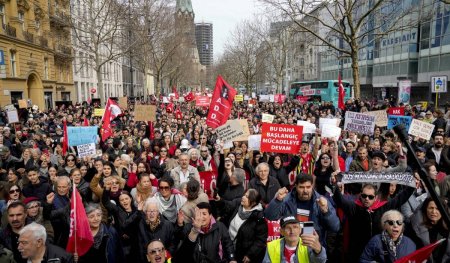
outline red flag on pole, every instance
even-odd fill
[[[101,134],[102,140],[103,142],[113,134],[111,125],[111,121],[117,117],[118,115],[122,114],[122,112],[120,108],[114,100],[108,99],[108,101],[105,107],[105,111],[101,121],[103,121]]]
[[[63,144],[62,151],[63,155],[65,155],[68,149],[68,137],[67,126],[67,122],[68,121],[64,120],[63,125]]]
[[[90,248],[93,244],[93,237],[90,228],[88,220],[82,201],[81,197],[75,185],[74,184],[71,201],[70,222],[70,229],[69,238],[66,250],[71,253],[76,253],[80,256],[84,255]]]
[[[342,110],[346,109],[345,108],[344,98],[345,96],[345,90],[342,83],[341,75],[339,73],[338,75],[338,84],[339,88],[338,93],[339,91],[338,104],[338,108]]]
[[[234,98],[237,93],[237,91],[232,87],[223,79],[220,74],[217,79],[211,102],[207,119],[206,123],[209,127],[216,128],[226,123],[229,117],[234,99]]]
[[[167,106],[166,108],[166,112],[169,113],[173,113],[173,110],[174,106],[173,102],[170,102]]]
[[[193,101],[195,96],[194,95],[192,92],[190,92],[184,97],[186,102],[188,102]]]
[[[176,86],[173,86],[172,89],[172,93],[176,94],[175,95],[175,98],[178,102],[179,96],[179,94],[178,94]]]
[[[415,262],[419,263],[426,262],[435,248],[442,242],[446,239],[441,239],[434,243],[426,246],[402,258],[395,261],[394,263],[406,263]]]
[[[154,140],[154,129],[153,122],[151,121],[148,122],[149,128],[149,138],[150,140]]]
[[[89,126],[89,122],[87,118],[85,117],[83,121],[83,125],[81,125],[86,127]]]

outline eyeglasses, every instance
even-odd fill
[[[156,248],[148,251],[148,254],[153,255],[160,254],[165,252],[165,248],[163,247],[161,248]]]
[[[170,190],[170,186],[161,186],[160,185],[159,190],[166,190],[164,191]]]
[[[372,200],[376,197],[374,195],[370,195],[362,194],[360,195],[362,199],[370,198],[368,199],[371,200]]]
[[[394,223],[399,226],[403,225],[403,222],[400,220],[394,220],[396,221],[392,220],[387,220],[383,223],[386,224],[390,224],[388,225],[393,226],[394,224]]]
[[[167,150],[160,150],[160,152],[167,152]]]
[[[9,191],[9,194],[20,193],[20,190],[18,189],[13,189]]]
[[[201,137],[201,139],[206,139],[206,137]]]
[[[74,159],[70,158],[66,160],[69,162],[75,161],[75,159]]]
[[[327,157],[323,157],[320,159],[325,160],[329,160],[331,158]]]
[[[111,182],[112,185],[119,185],[120,183],[116,181]]]

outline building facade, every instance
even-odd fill
[[[200,63],[206,67],[206,71],[204,83],[205,84],[201,86],[206,86],[212,88],[214,84],[212,77],[212,67],[214,62],[213,34],[213,23],[200,22],[195,24],[195,31],[197,47],[199,54]]]
[[[62,0],[38,0],[34,1],[26,0],[20,0],[12,1],[0,0],[0,105],[14,104],[20,99],[31,99],[32,103],[42,109],[54,107],[56,101],[72,101],[76,99],[76,94],[73,86],[72,69],[72,49],[70,41],[70,7],[68,1]]]

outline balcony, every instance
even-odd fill
[[[5,27],[5,31],[8,36],[16,38],[17,37],[16,32],[16,28],[8,24]]]
[[[34,35],[31,33],[27,32],[23,32],[23,34],[25,41],[30,42],[28,43],[33,43],[34,45]]]
[[[60,11],[55,11],[51,14],[50,15],[50,21],[51,25],[62,27],[65,27],[70,26],[71,21],[70,20],[70,16],[67,15]]]
[[[39,45],[45,48],[49,47],[48,46],[48,39],[42,36],[39,36],[38,39]]]
[[[69,47],[64,45],[58,44],[60,45],[55,45],[55,58],[65,60],[71,60],[72,58],[72,49]]]

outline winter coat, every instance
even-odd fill
[[[182,167],[178,166],[173,169],[172,170],[170,174],[174,181],[174,187],[178,189],[179,189],[181,183],[180,182],[180,178],[181,168]],[[194,167],[189,165],[188,168],[188,180],[191,178],[195,179],[199,182],[201,182],[198,170]]]
[[[258,177],[255,177],[250,180],[248,187],[249,189],[253,189],[257,190],[260,194],[263,205],[269,204],[271,201],[275,196],[278,190],[281,188],[279,182],[275,177],[269,176],[266,185],[263,185]]]
[[[220,153],[220,163],[218,169],[218,175],[217,182],[218,194],[222,199],[226,200],[231,201],[236,198],[241,198],[245,190],[243,184],[231,185],[230,182],[230,177],[226,173],[224,165],[224,155]],[[235,167],[233,173],[235,175],[239,175],[244,178],[245,172],[243,169]]]
[[[15,259],[14,261],[14,256],[12,252],[8,249],[4,247],[0,243],[0,263],[16,263]]]
[[[77,186],[78,192],[79,192],[81,196],[83,201],[88,202],[92,200],[92,192],[91,192],[89,183],[82,178],[79,184]]]
[[[327,213],[322,213],[316,200],[322,196],[314,190],[311,200],[312,206],[312,210],[309,215],[309,221],[314,221],[314,227],[319,236],[319,239],[322,244],[325,244],[326,240],[326,231],[334,232],[338,232],[340,228],[340,224],[339,219],[336,214],[336,210],[327,198],[328,208]],[[283,217],[292,215],[295,216],[297,215],[297,201],[298,203],[297,192],[295,188],[284,198],[284,200],[280,201],[276,198],[273,198],[266,209],[264,213],[267,219],[272,220],[277,220]]]
[[[48,182],[47,178],[43,177],[39,177],[39,183],[35,185],[29,183],[23,187],[22,192],[23,196],[28,197],[36,197],[38,198],[40,202],[46,202],[46,198],[48,194],[52,192],[52,188]]]
[[[300,161],[300,159],[298,156],[294,156],[290,161],[288,165],[285,166],[281,165],[280,168],[276,168],[273,164],[273,157],[271,157],[269,161],[270,171],[270,175],[274,177],[278,180],[279,183],[281,188],[285,186],[288,190],[289,189],[291,185],[288,177],[290,172],[296,168]]]
[[[402,205],[406,203],[415,190],[415,188],[407,187],[392,199],[388,201],[376,201],[369,209],[364,207],[359,199],[352,201],[345,199],[338,188],[334,192],[333,198],[338,208],[342,208],[348,219],[349,225],[349,240],[351,240],[352,247],[349,252],[349,258],[350,262],[358,262],[365,245],[375,235],[381,233],[381,216],[387,211],[393,209],[399,210]]]
[[[40,262],[42,263],[53,262],[68,263],[72,263],[74,262],[73,255],[67,252],[62,248],[61,247],[49,244],[46,244],[46,250],[44,255],[44,259]],[[58,259],[61,261],[51,261],[52,259],[54,260]]]
[[[360,258],[360,263],[370,263],[374,262],[383,263],[392,263],[397,260],[415,251],[416,250],[416,246],[413,241],[409,238],[403,235],[401,242],[397,245],[396,250],[396,256],[389,252],[388,248],[384,243],[381,238],[382,234],[378,234],[371,239],[370,240],[365,247],[363,252]]]
[[[110,263],[120,263],[124,262],[123,252],[119,237],[114,227],[110,227],[104,224],[100,224],[102,236],[97,237],[96,235],[94,238],[94,244],[87,253],[80,257],[78,263],[91,263],[93,259],[88,256],[92,253],[95,253],[96,248],[94,246],[96,241],[98,240],[101,242],[100,247],[105,249],[105,262]],[[98,235],[100,234],[100,230],[97,234]]]
[[[361,162],[359,158],[355,158],[351,163],[349,169],[350,172],[361,172],[365,171]],[[368,170],[371,170],[372,168],[372,161],[369,157],[368,162],[369,162],[368,166]]]

